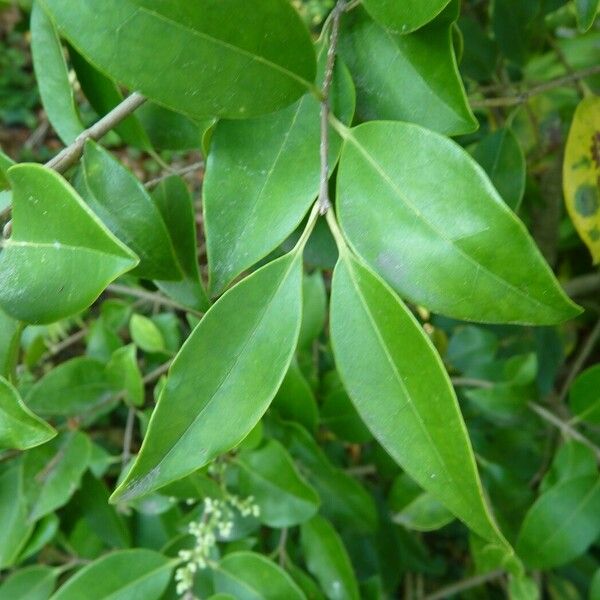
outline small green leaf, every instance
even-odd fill
[[[7,170],[16,163],[0,149],[0,190],[6,190],[10,188],[9,180],[7,176]]]
[[[214,572],[215,588],[217,592],[231,594],[238,600],[300,600],[306,600],[305,596],[287,573],[270,560],[259,554],[248,552],[235,552],[224,557]]]
[[[272,405],[273,409],[279,413],[282,419],[296,421],[302,425],[309,431],[313,432],[316,430],[318,418],[318,410],[316,400],[310,386],[301,371],[295,360],[290,366],[288,371],[276,395]]]
[[[13,370],[18,360],[18,356],[20,348],[20,340],[23,324],[13,319],[8,315],[4,311],[0,310],[0,331],[3,333],[0,337],[0,376],[7,378],[13,377]]]
[[[8,577],[0,587],[0,600],[48,600],[54,590],[58,576],[57,569],[42,565],[34,565],[14,572]]]
[[[23,471],[25,490],[29,507],[29,521],[33,522],[66,504],[79,486],[80,481],[88,465],[91,452],[91,446],[89,438],[80,432],[75,431],[61,434],[48,443],[31,450],[25,455],[23,463]]]
[[[51,600],[123,600],[135,598],[146,600],[157,600],[161,597],[169,582],[174,565],[173,561],[156,552],[144,549],[118,551],[103,556],[82,569],[70,579],[52,596]]]
[[[76,180],[76,188],[89,206],[115,235],[139,256],[141,262],[132,273],[142,278],[177,280],[183,278],[183,272],[177,260],[174,247],[165,223],[159,210],[137,178],[107,151],[89,139],[86,143],[81,167]]]
[[[497,190],[509,207],[516,212],[520,205],[525,189],[526,167],[525,158],[518,140],[509,128],[503,128],[483,138],[475,148],[473,156],[484,169]]]
[[[165,341],[161,332],[154,322],[150,319],[140,314],[135,314],[131,317],[130,326],[130,332],[133,342],[145,352],[150,353],[165,352]]]
[[[357,581],[348,555],[342,541],[330,523],[321,517],[317,516],[311,520],[301,525],[301,543],[308,570],[315,576],[329,600],[359,600],[360,596]]]
[[[212,137],[203,189],[203,193],[209,267],[210,295],[218,295],[236,276],[272,251],[292,233],[305,215],[318,193],[320,178],[320,102],[311,94],[306,94],[297,102],[284,110],[255,119],[240,121],[219,121]],[[345,67],[339,62],[332,88],[332,109],[344,123],[350,123],[354,110],[354,91],[352,81]],[[338,134],[331,128],[329,148],[329,167],[332,172],[339,156],[341,140]],[[326,59],[325,46],[320,50],[318,79],[322,80]]]
[[[98,11],[95,0],[42,0],[61,32],[89,62],[128,88],[136,90],[162,105],[197,119],[212,117],[245,118],[269,112],[290,104],[312,87],[315,75],[315,59],[308,32],[287,0],[202,0],[192,3],[182,0],[173,0],[167,3],[154,0],[105,0],[102,11]]]
[[[363,0],[364,6],[374,19],[387,29],[394,33],[403,34],[408,33],[421,27],[436,17],[451,0],[403,0],[401,3],[394,0]]]
[[[571,440],[564,443],[557,452],[553,460],[551,467],[544,477],[539,488],[543,493],[563,480],[588,476],[593,476],[597,471],[597,462],[595,453],[592,449],[574,440]]]
[[[56,431],[49,425],[31,412],[21,399],[17,391],[7,380],[0,376],[0,450],[11,449],[25,450],[44,443],[56,436]]]
[[[253,496],[260,509],[259,521],[270,527],[279,528],[295,526],[311,518],[317,512],[320,501],[316,492],[302,477],[297,471],[291,458],[283,446],[275,440],[271,440],[261,449],[251,452],[241,454],[236,462],[240,467],[239,482],[242,493],[247,496]]]
[[[597,425],[600,425],[600,365],[595,365],[580,373],[571,386],[569,394],[569,402],[573,413],[576,419]]]
[[[584,32],[590,29],[594,22],[596,16],[600,10],[600,0],[575,0],[575,4],[578,24],[580,32]]]
[[[362,9],[355,9],[345,17],[340,42],[340,52],[352,74],[357,88],[357,116],[363,121],[379,119],[388,119],[414,122],[444,134],[455,135],[475,131],[477,123],[469,107],[457,66],[452,43],[452,24],[458,15],[458,2],[453,2],[451,6],[429,25],[418,32],[404,36],[391,33],[370,19]],[[405,2],[397,2],[398,7]]]
[[[438,500],[431,494],[426,492],[419,495],[393,517],[393,521],[411,530],[426,532],[440,529],[454,520],[454,515]]]
[[[372,435],[362,421],[344,388],[331,391],[325,398],[320,410],[320,423],[341,439],[353,443],[363,444],[368,442],[372,439]]]
[[[112,501],[127,500],[146,493],[184,476],[201,467],[221,453],[229,450],[241,442],[264,414],[281,383],[291,361],[298,337],[301,315],[301,253],[294,251],[260,269],[234,287],[213,305],[190,336],[173,363],[166,383],[153,414],[140,452],[133,467],[112,497]]]
[[[129,345],[118,349],[113,353],[106,367],[106,371],[108,378],[114,389],[122,389],[124,392],[124,401],[133,406],[142,406],[144,401],[144,385],[141,373],[137,363],[137,354],[135,344],[129,344]]]
[[[508,554],[512,551],[495,524],[484,499],[472,449],[451,383],[431,342],[410,312],[385,284],[344,249],[334,273],[331,309],[331,330],[333,350],[340,376],[362,419],[389,454],[416,481],[482,537],[505,548]]]
[[[299,348],[308,348],[313,341],[321,334],[326,320],[327,312],[327,294],[324,282],[323,277],[320,271],[316,271],[310,275],[306,275],[303,279],[303,313],[302,324],[299,339]]]
[[[412,124],[372,122],[347,131],[337,179],[338,209],[341,225],[354,250],[395,288],[403,296],[434,311],[459,319],[500,323],[553,324],[575,316],[581,311],[567,297],[522,224],[501,199],[482,170],[464,150],[451,140]],[[373,198],[377,198],[377,210],[373,210]]]
[[[34,68],[42,102],[49,121],[64,143],[68,145],[73,142],[84,129],[75,100],[74,93],[70,80],[63,49],[54,25],[42,6],[36,0],[32,7],[30,28],[31,34],[31,48]]]
[[[3,242],[3,248],[0,254],[0,305],[5,312],[17,319],[32,323],[49,323],[79,312],[88,307],[112,280],[136,266],[138,258],[105,228],[64,179],[49,169],[35,164],[21,164],[11,168],[8,173],[13,189],[13,232],[11,237]]]
[[[152,199],[160,212],[168,230],[183,276],[182,281],[156,281],[157,286],[176,301],[186,306],[203,311],[208,308],[208,299],[200,278],[197,254],[198,256],[197,240],[193,201],[185,183],[180,177],[172,176],[159,183],[152,194]]]
[[[600,478],[596,475],[564,480],[540,496],[530,509],[523,522],[516,546],[517,553],[529,567],[539,569],[550,569],[567,563],[584,553],[600,532]]]

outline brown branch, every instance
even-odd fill
[[[184,311],[199,317],[202,317],[204,313],[190,308],[176,302],[161,294],[156,293],[137,288],[130,287],[118,284],[110,284],[106,289],[106,291],[121,295],[126,295],[138,298],[150,302],[165,306],[168,306],[177,310]]]
[[[569,85],[593,75],[600,74],[600,65],[597,65],[542,83],[520,93],[505,97],[487,98],[479,100],[475,99],[471,100],[470,104],[472,108],[481,108],[504,107],[516,106],[526,102],[533,97],[563,86]]]
[[[147,189],[150,189],[158,185],[163,181],[174,175],[185,176],[190,174],[204,166],[204,161],[198,161],[182,168],[173,170],[170,172],[148,181],[144,184]]]

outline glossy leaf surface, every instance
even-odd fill
[[[186,0],[176,0],[166,3],[160,0],[102,0],[101,7],[97,0],[42,0],[62,33],[79,52],[95,66],[129,88],[140,92],[163,105],[196,118],[219,117],[244,118],[275,110],[293,102],[312,86],[315,74],[315,58],[308,33],[293,9],[286,0],[206,0],[190,3]]]
[[[568,212],[579,235],[591,252],[594,263],[598,263],[600,259],[600,155],[598,148],[598,141],[600,134],[600,97],[592,96],[581,101],[574,115],[566,146],[563,170],[563,182],[565,201]]]
[[[131,471],[113,496],[113,500],[125,500],[141,495],[188,474],[240,443],[256,424],[272,400],[289,366],[297,340],[301,316],[301,256],[295,251],[269,264],[235,286],[210,309],[181,349],[170,370],[168,379],[155,409],[141,450]]]
[[[32,7],[30,28],[31,32],[31,46],[33,62],[42,102],[48,119],[64,143],[71,144],[84,128],[81,121],[75,99],[62,46],[54,25],[42,6],[38,2],[34,2]]]
[[[0,376],[0,450],[13,449],[24,450],[44,443],[56,435],[56,431],[49,425],[30,411],[21,399],[17,391],[7,380]]]
[[[578,309],[566,296],[523,225],[506,206],[482,170],[465,151],[452,141],[415,125],[383,122],[365,124],[348,131],[342,154],[338,176],[338,211],[341,225],[353,248],[403,296],[432,310],[459,319],[489,322],[548,324],[560,322],[578,314]]]
[[[138,258],[105,228],[69,185],[56,173],[39,165],[25,164],[12,167],[8,173],[13,189],[13,232],[11,237],[3,242],[3,249],[0,255],[0,304],[4,311],[17,319],[33,323],[49,323],[79,312],[89,306],[111,281],[137,264]]]
[[[590,29],[600,8],[600,4],[598,0],[575,0],[575,4],[578,24],[581,31],[586,31]]]
[[[20,570],[7,577],[0,587],[0,600],[48,600],[54,589],[58,574],[56,569],[47,566],[39,565],[35,565]]]
[[[600,365],[595,365],[584,371],[576,378],[571,387],[569,395],[570,405],[576,419],[595,424],[600,426]]]
[[[399,2],[396,0],[365,0],[364,5],[370,15],[384,27],[395,33],[405,34],[421,27],[436,17],[451,0],[406,0]]]
[[[435,349],[412,314],[379,278],[356,261],[346,250],[334,273],[331,312],[332,344],[340,376],[362,419],[385,449],[408,474],[482,537],[509,548],[494,523],[484,499],[472,449],[452,386]]]
[[[356,85],[357,99],[357,115],[361,120],[388,119],[414,122],[447,135],[466,133],[476,129],[477,123],[468,105],[456,63],[451,36],[451,27],[458,14],[457,3],[453,3],[441,16],[422,30],[406,36],[394,34],[370,19],[361,8],[352,11],[344,19],[340,43],[340,53],[352,74]]]

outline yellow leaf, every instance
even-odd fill
[[[577,232],[588,247],[596,264],[600,261],[600,97],[593,96],[583,99],[576,110],[567,143],[563,168],[563,183],[566,206]]]

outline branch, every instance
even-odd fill
[[[477,587],[500,578],[505,573],[501,570],[497,570],[484,574],[475,576],[450,585],[439,590],[425,597],[424,600],[440,600],[448,598],[455,595],[460,592]]]
[[[580,70],[558,78],[542,83],[520,93],[511,96],[492,98],[487,98],[480,100],[471,100],[470,104],[472,108],[508,107],[519,105],[526,102],[532,97],[545,93],[554,89],[560,87],[576,82],[596,74],[600,74],[600,64],[595,66]]]
[[[339,35],[339,28],[341,16],[345,9],[346,4],[345,0],[338,0],[332,12],[332,27],[331,34],[327,56],[327,60],[322,90],[321,113],[321,131],[320,154],[321,165],[320,180],[320,187],[318,201],[320,214],[325,214],[331,206],[328,187],[329,181],[329,162],[328,158],[329,150],[329,119],[330,105],[329,96],[335,64],[335,60]]]
[[[80,134],[73,143],[68,146],[46,164],[46,167],[51,168],[60,173],[64,172],[77,161],[82,154],[85,142],[89,139],[98,140],[131,114],[147,100],[144,96],[135,91],[92,126]]]
[[[597,292],[600,288],[600,273],[594,273],[575,278],[568,282],[563,286],[566,293],[571,297],[578,297]]]
[[[144,184],[147,189],[150,189],[155,187],[165,180],[174,175],[183,176],[188,175],[201,168],[204,166],[204,161],[199,161],[186,166],[179,169],[172,170],[172,171],[153,179],[149,180]]]

